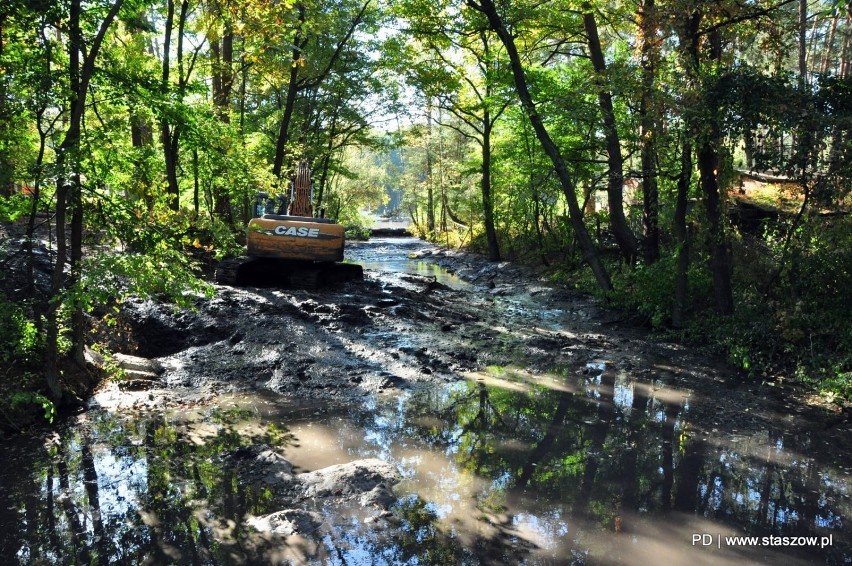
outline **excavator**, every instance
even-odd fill
[[[294,181],[290,186],[289,196],[281,195],[277,199],[269,199],[265,192],[259,192],[256,197],[252,218],[247,226],[247,255],[221,261],[217,266],[214,277],[217,283],[231,286],[284,287],[313,289],[330,284],[363,279],[362,265],[343,263],[345,239],[344,227],[330,219],[313,216],[311,179],[308,161],[302,158]]]

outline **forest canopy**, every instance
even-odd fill
[[[61,373],[66,364],[85,365],[85,352],[126,296],[152,296],[182,304],[213,290],[202,277],[219,258],[240,254],[255,194],[284,192],[300,159],[309,160],[313,175],[313,208],[346,224],[352,237],[365,233],[365,210],[410,218],[416,235],[449,245],[466,245],[497,261],[508,259],[539,265],[554,282],[589,290],[670,338],[716,348],[755,379],[791,375],[838,396],[852,397],[852,322],[847,315],[852,287],[852,251],[850,130],[852,126],[852,5],[843,1],[552,0],[547,2],[476,0],[179,0],[9,1],[0,5],[0,220],[4,224],[0,304],[0,345],[8,391],[37,392],[24,400],[61,400],[70,393]]]

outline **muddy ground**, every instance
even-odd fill
[[[570,394],[599,406],[625,404],[617,398],[616,376],[629,376],[634,408],[640,396],[689,413],[689,431],[664,418],[682,437],[705,443],[768,434],[768,438],[805,438],[807,458],[848,477],[850,455],[848,409],[780,380],[770,383],[750,382],[716,357],[675,344],[658,341],[626,315],[604,308],[587,295],[549,284],[536,271],[508,263],[491,263],[467,252],[441,249],[410,237],[349,244],[346,258],[365,265],[365,280],[317,290],[217,287],[214,299],[198,299],[190,312],[145,299],[126,302],[116,325],[98,336],[115,355],[113,362],[124,367],[124,379],[105,382],[86,404],[91,414],[146,415],[194,410],[239,395],[281,395],[273,404],[289,403],[290,417],[355,407],[371,412],[376,402],[472,380],[497,389],[531,387],[538,383],[557,390],[577,381],[581,388]],[[247,485],[266,486],[274,495],[269,512],[248,517],[246,526],[262,535],[262,541],[234,543],[232,531],[225,538],[239,550],[232,562],[271,561],[270,552],[295,536],[311,534],[327,519],[328,508],[339,518],[351,514],[374,532],[402,533],[411,526],[389,512],[402,504],[394,488],[406,466],[372,458],[352,457],[335,465],[293,472],[293,464],[261,441],[226,452],[223,462]],[[499,534],[463,543],[468,563],[489,563],[489,557],[522,561],[531,544],[495,514],[472,529],[486,528]],[[346,541],[340,534],[323,550],[316,538],[299,557],[335,562],[322,553]],[[557,559],[556,563],[634,563],[636,558],[595,560],[593,552]],[[552,430],[545,427],[546,435],[521,449],[532,450],[531,463]],[[507,368],[521,376],[522,384],[494,378]],[[619,514],[601,530],[620,532],[622,519]],[[94,426],[83,417],[72,425],[88,431]],[[584,421],[592,440],[599,422]],[[599,408],[614,422],[623,420],[609,409]],[[825,562],[849,559],[848,549]],[[576,541],[578,548],[594,548],[596,543]],[[849,498],[844,486],[841,506],[845,510]],[[674,544],[686,546],[684,532]],[[654,408],[649,423],[660,421]],[[190,431],[185,438],[203,443]],[[451,536],[464,540],[465,529]],[[762,555],[769,564],[778,556]],[[173,551],[186,558],[185,548]],[[515,481],[526,482],[524,471]],[[641,507],[634,524],[641,524]]]
[[[122,331],[109,330],[106,343],[112,351],[153,359],[164,370],[156,381],[128,384],[109,383],[106,390],[124,391],[117,402],[156,406],[241,391],[269,390],[294,397],[350,403],[371,394],[457,380],[465,374],[495,366],[520,368],[534,375],[572,368],[582,372],[588,363],[603,361],[613,371],[626,371],[635,377],[649,376],[668,385],[686,388],[709,400],[705,409],[729,427],[771,426],[773,421],[797,414],[802,426],[830,432],[847,424],[848,411],[782,379],[771,382],[750,381],[719,358],[672,343],[657,341],[640,323],[630,322],[628,315],[606,309],[586,294],[551,285],[531,269],[507,263],[493,263],[463,251],[439,249],[414,239],[388,240],[381,244],[353,243],[347,252],[353,261],[367,262],[365,280],[317,290],[218,287],[215,299],[198,299],[195,311],[176,311],[169,305],[140,300],[127,302],[120,318]],[[438,265],[451,277],[389,271],[379,263],[386,247],[422,263]],[[145,389],[144,394],[127,395],[128,389]],[[378,270],[368,267],[378,258]]]

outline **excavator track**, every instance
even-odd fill
[[[214,275],[214,281],[219,285],[237,286],[238,276],[240,267],[245,263],[252,260],[252,258],[246,257],[224,259],[217,264]]]
[[[315,289],[328,285],[363,279],[363,269],[361,265],[326,262],[314,262],[242,256],[221,261],[216,268],[214,279],[217,284],[240,287],[273,287],[303,289]]]

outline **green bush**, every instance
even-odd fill
[[[615,289],[610,296],[610,301],[614,306],[637,313],[655,329],[668,327],[671,323],[671,317],[675,302],[676,267],[677,259],[676,253],[670,253],[651,265],[641,265],[634,268],[622,266],[619,270],[614,272],[613,280]],[[690,266],[688,274],[688,292],[687,303],[695,311],[701,311],[708,307],[706,297],[712,296],[712,281],[708,272],[701,262],[694,261]]]
[[[6,364],[10,364],[15,361],[27,363],[33,361],[41,344],[40,337],[35,323],[28,318],[24,310],[19,306],[7,300],[4,295],[0,294],[0,360]]]
[[[56,406],[52,401],[43,395],[29,391],[25,392],[16,392],[11,395],[9,405],[13,409],[19,409],[23,405],[36,405],[42,407],[44,419],[52,423],[56,415]]]
[[[11,196],[0,196],[0,221],[13,221],[29,213],[32,205],[32,199],[21,194],[16,194]]]

